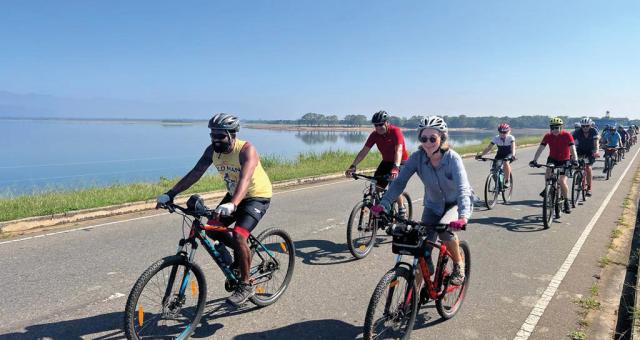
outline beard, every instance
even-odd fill
[[[212,142],[214,152],[217,153],[225,153],[229,151],[231,144],[228,142],[214,142],[213,144]]]

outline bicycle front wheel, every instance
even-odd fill
[[[150,266],[139,278],[130,292],[125,308],[124,328],[127,339],[157,339],[161,338],[186,339],[192,334],[201,319],[206,300],[206,284],[204,274],[198,265],[189,263],[186,257],[179,255],[174,255],[160,260]]]
[[[348,247],[353,256],[358,259],[361,259],[367,256],[373,247],[375,240],[377,229],[374,219],[369,207],[362,202],[358,202],[351,212],[347,226],[347,239]]]
[[[450,259],[447,263],[447,267],[442,270],[445,284],[444,287],[443,295],[436,300],[436,308],[441,317],[446,320],[452,318],[459,310],[465,297],[470,278],[471,258],[469,244],[465,241],[460,241],[459,244],[460,253],[465,264],[465,280],[461,286],[454,286],[449,284],[447,275],[451,274],[453,271],[453,261]]]
[[[576,206],[577,201],[578,201],[583,190],[583,180],[582,173],[580,172],[576,172],[572,180],[571,195],[571,204],[574,209]]]
[[[488,209],[492,209],[496,205],[497,199],[499,193],[498,186],[496,179],[497,176],[493,173],[490,173],[487,178],[485,184],[485,188],[484,192],[485,198],[485,202]]]
[[[514,185],[513,176],[512,172],[511,174],[510,172],[509,181],[510,185],[509,188],[505,188],[502,192],[502,195],[503,201],[505,204],[509,202],[511,197]]]
[[[364,339],[368,340],[375,339],[409,339],[412,330],[416,319],[418,303],[413,277],[407,269],[402,267],[398,267],[391,270],[384,275],[376,287],[372,296],[365,316],[364,333]]]
[[[548,229],[551,224],[551,220],[554,212],[555,200],[555,191],[552,185],[545,185],[543,203],[543,221],[544,229]]]
[[[251,246],[252,258],[250,272],[250,281],[255,286],[256,294],[250,298],[251,302],[261,307],[270,305],[280,298],[283,293],[287,289],[292,277],[295,263],[295,247],[288,233],[281,229],[272,228],[264,231],[256,238],[260,243]]]

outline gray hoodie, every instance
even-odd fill
[[[424,208],[432,211],[438,215],[444,214],[445,204],[457,203],[459,218],[470,218],[472,211],[472,200],[473,192],[468,180],[462,159],[458,153],[450,149],[443,154],[439,166],[435,169],[431,164],[428,157],[424,151],[420,149],[411,155],[401,168],[399,175],[390,185],[389,189],[384,195],[381,203],[387,207],[401,194],[412,175],[417,172],[425,187],[423,203]]]

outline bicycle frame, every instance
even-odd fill
[[[188,238],[182,238],[179,242],[177,250],[177,255],[185,256],[188,260],[188,266],[185,272],[179,292],[179,297],[183,296],[189,281],[190,267],[192,265],[198,245],[198,241],[205,249],[223,273],[232,287],[240,283],[240,279],[227,263],[226,264],[221,253],[217,250],[206,234],[206,230],[215,231],[230,231],[227,227],[223,227],[203,225],[199,218],[195,217],[192,221]],[[247,241],[250,243],[250,248],[259,247],[264,250],[273,261],[279,266],[278,262],[270,251],[258,240],[250,233]],[[170,274],[169,281],[165,295],[165,299],[170,295],[177,268],[173,267]],[[255,272],[249,272],[253,284],[263,277],[270,275],[268,272],[256,277],[252,277]],[[183,208],[173,205],[183,212],[183,218],[187,215]],[[259,252],[255,252],[263,261],[265,260]],[[187,254],[187,245],[191,245],[191,248]]]

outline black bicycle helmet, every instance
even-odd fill
[[[213,116],[209,121],[208,125],[209,129],[215,129],[226,130],[230,132],[239,132],[240,122],[238,118],[232,115],[224,113],[218,113]]]
[[[375,113],[372,118],[371,121],[372,124],[378,124],[383,123],[388,121],[389,116],[387,112],[383,110]]]

